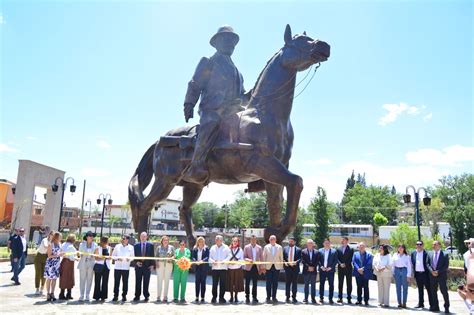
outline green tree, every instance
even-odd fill
[[[373,217],[376,212],[380,213],[387,218],[389,222],[393,222],[396,218],[396,212],[399,206],[398,196],[391,194],[391,190],[387,186],[383,187],[371,185],[367,187],[363,187],[362,185],[356,183],[354,187],[345,193],[345,200],[344,209],[348,222],[359,224],[372,224]]]
[[[193,223],[196,228],[207,227],[215,227],[215,219],[217,218],[218,214],[221,210],[217,205],[211,202],[201,202],[194,205],[192,213]]]
[[[378,235],[378,230],[380,226],[383,226],[387,224],[388,223],[388,219],[382,214],[378,212],[374,214],[373,221],[375,230],[377,233]]]
[[[435,186],[433,193],[433,197],[438,197],[444,205],[443,214],[444,218],[447,219],[450,224],[452,230],[454,243],[458,249],[463,253],[466,249],[464,240],[474,235],[474,174],[464,174],[459,176],[445,176],[439,180],[440,184]]]
[[[431,206],[426,206],[420,201],[420,208],[421,216],[423,219],[423,225],[430,226],[432,235],[438,235],[439,231],[438,222],[442,220],[443,212],[444,205],[439,197],[433,197],[431,201]]]
[[[266,193],[254,193],[248,194],[241,192],[236,197],[233,203],[229,205],[229,226],[238,227],[253,227],[262,228],[268,226],[269,222],[269,218],[266,203]]]
[[[313,239],[318,246],[322,247],[323,240],[329,237],[329,225],[328,204],[326,192],[323,188],[318,186],[317,189],[316,196],[312,199],[310,204],[308,208],[308,212],[313,216],[314,220],[315,227],[314,232],[314,237]]]
[[[412,249],[416,247],[416,243],[418,239],[417,228],[404,223],[398,225],[397,229],[391,233],[390,238],[390,243],[395,247],[399,244],[405,244],[407,248]]]

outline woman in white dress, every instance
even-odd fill
[[[390,257],[388,246],[384,244],[379,246],[379,252],[375,256],[373,260],[373,267],[374,273],[377,277],[378,291],[378,298],[379,306],[384,307],[389,307],[390,293],[390,288],[392,277],[391,255]]]

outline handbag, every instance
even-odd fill
[[[104,271],[105,265],[106,264],[99,264],[95,263],[93,268],[94,272],[98,273],[102,273]]]

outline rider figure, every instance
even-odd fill
[[[188,85],[184,103],[184,113],[186,122],[193,117],[194,107],[200,97],[199,111],[200,119],[200,125],[191,165],[184,171],[183,180],[199,184],[205,184],[209,178],[209,173],[206,163],[206,158],[216,139],[222,118],[232,113],[237,112],[236,108],[240,107],[244,98],[243,78],[231,58],[234,49],[240,38],[230,26],[222,26],[210,40],[210,44],[218,51],[209,58],[203,57],[200,61],[191,80]]]

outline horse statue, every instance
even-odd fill
[[[297,72],[306,70],[312,65],[326,61],[330,54],[330,47],[325,41],[315,40],[305,34],[292,36],[290,26],[287,24],[284,35],[284,45],[268,62],[259,76],[251,94],[249,102],[244,108],[223,118],[214,146],[207,159],[210,182],[229,184],[249,183],[249,192],[266,190],[270,224],[264,231],[265,239],[272,235],[276,235],[278,241],[282,240],[295,228],[300,195],[303,188],[303,182],[301,177],[288,171],[294,136],[290,119],[295,89]],[[179,209],[181,221],[184,225],[190,246],[195,243],[194,230],[192,220],[192,207],[198,200],[205,185],[200,185],[182,180],[184,171],[191,161],[196,135],[199,131],[199,126],[184,126],[170,131],[146,151],[129,183],[129,197],[134,227],[137,232],[145,231],[148,226],[148,216],[155,203],[165,200],[175,186],[183,186],[183,198]],[[281,210],[283,206],[283,188],[286,188],[286,210],[283,220],[281,216]],[[143,192],[150,183],[154,174],[154,184],[146,197]]]

